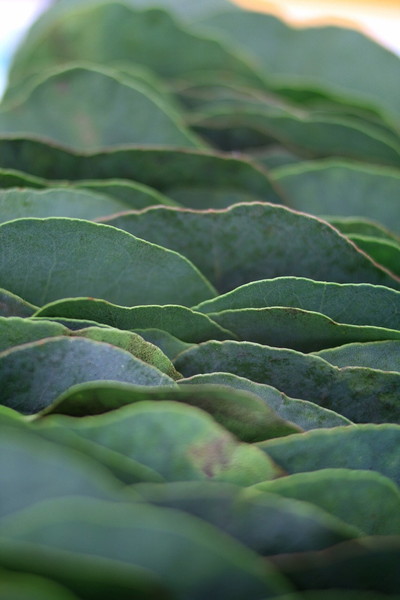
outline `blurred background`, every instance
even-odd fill
[[[253,8],[275,14],[293,24],[303,25],[316,24],[338,24],[343,26],[356,27],[393,51],[400,55],[400,0],[322,0],[256,0],[236,0],[237,4],[246,8]],[[52,0],[0,0],[0,97],[5,87],[7,69],[14,50],[26,30],[39,14],[50,4]]]

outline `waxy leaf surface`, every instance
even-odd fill
[[[400,283],[361,252],[347,239],[326,223],[313,217],[295,212],[283,207],[269,204],[253,203],[235,205],[228,209],[217,211],[197,211],[158,207],[104,219],[103,222],[122,229],[134,235],[179,252],[191,260],[212,282],[220,292],[225,292],[250,281],[287,275],[306,277],[328,281],[381,284],[399,289]]]
[[[0,281],[2,285],[30,302],[40,305],[68,296],[86,296],[102,298],[122,305],[176,303],[186,305],[192,305],[215,295],[212,287],[189,261],[175,253],[133,237],[113,228],[80,220],[51,218],[47,219],[22,219],[0,225],[0,241],[2,249],[2,258],[0,266]]]

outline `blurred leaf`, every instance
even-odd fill
[[[384,537],[376,537],[367,538],[363,544],[351,542],[338,545],[317,556],[313,553],[305,553],[300,560],[298,556],[277,557],[275,562],[280,569],[299,590],[316,588],[321,589],[339,588],[380,592],[388,594],[396,594],[399,589],[400,577],[398,567],[400,556],[400,536]]]
[[[351,234],[347,237],[352,241],[375,261],[399,277],[400,274],[400,243],[390,240],[385,240],[378,237],[354,234]]]
[[[352,526],[360,529],[364,535],[400,535],[400,488],[387,478],[375,472],[350,469],[324,469],[319,471],[289,475],[272,482],[266,482],[258,484],[249,490],[278,494],[283,497],[309,502],[317,506]]]
[[[108,471],[89,457],[76,449],[63,447],[59,444],[42,439],[29,429],[19,424],[12,427],[2,421],[2,433],[0,443],[1,450],[0,457],[0,478],[2,491],[0,505],[0,512],[2,520],[8,514],[19,511],[40,501],[58,497],[75,496],[87,496],[111,500],[116,497],[122,486]]]
[[[261,200],[282,203],[282,199],[266,172],[245,157],[226,156],[209,150],[197,151],[188,149],[130,148],[112,149],[94,154],[79,154],[67,149],[48,144],[44,141],[13,136],[6,137],[0,136],[0,164],[3,168],[14,169],[21,169],[40,177],[52,180],[65,180],[110,179],[119,178],[133,180],[152,187],[172,198],[179,195],[179,202],[186,191],[198,191],[198,204],[196,208],[213,208],[214,198],[219,199],[229,194],[233,197],[238,194],[254,195]],[[212,189],[211,199],[207,198]]]
[[[41,191],[26,189],[16,189],[0,190],[0,223],[16,219],[30,217],[68,217],[92,220],[98,217],[108,215],[128,209],[127,205],[112,198],[103,195],[81,190],[59,189],[55,188]]]
[[[6,290],[0,288],[0,317],[30,317],[38,308],[27,302],[21,298],[10,292]]]
[[[318,215],[345,216],[357,216],[371,219],[400,234],[400,222],[398,208],[398,200],[400,185],[400,170],[376,167],[341,161],[335,159],[315,162],[307,162],[280,168],[274,171],[273,177],[285,193],[287,204],[294,209]]]
[[[246,11],[231,11],[227,10],[198,21],[198,30],[213,33],[242,49],[251,57],[255,66],[261,70],[271,83],[272,87],[284,93],[285,88],[303,91],[319,92],[354,105],[373,109],[380,112],[392,122],[400,126],[400,108],[398,100],[400,96],[400,66],[397,56],[358,31],[333,26],[300,28],[291,27],[275,17],[270,15]],[[365,69],[367,63],[369,68]]]
[[[207,521],[238,540],[255,551],[265,556],[279,553],[302,552],[313,549],[321,549],[359,535],[357,529],[347,526],[338,519],[332,517],[322,510],[305,502],[279,497],[273,493],[256,494],[247,490],[242,493],[236,488],[213,482],[202,482],[201,486],[196,482],[174,483],[161,484],[140,484],[130,487],[134,492],[141,495],[146,501],[159,506],[181,510]]]
[[[71,416],[80,416],[100,414],[114,410],[127,404],[143,401],[171,401],[180,402],[199,408],[208,413],[220,424],[242,441],[251,443],[271,438],[300,432],[300,428],[286,421],[277,415],[271,408],[250,392],[231,389],[217,385],[204,385],[176,388],[157,387],[152,389],[113,382],[95,382],[74,386],[65,392],[50,406],[44,410],[40,416],[51,414],[63,414]]]
[[[41,503],[22,514],[16,519],[9,518],[3,525],[3,538],[46,548],[51,548],[55,558],[61,558],[65,552],[84,561],[89,555],[101,571],[102,559],[110,560],[115,564],[117,573],[119,564],[148,569],[171,593],[174,598],[194,598],[217,597],[228,600],[238,600],[247,594],[251,597],[273,596],[291,589],[272,566],[266,564],[254,553],[213,527],[190,516],[180,512],[142,504],[129,505],[77,499]],[[48,517],[50,511],[52,516],[50,523]]]
[[[107,147],[125,144],[157,144],[161,146],[202,147],[201,143],[183,125],[160,99],[144,92],[140,86],[119,78],[116,72],[98,67],[69,66],[39,81],[24,100],[0,111],[0,133],[27,133],[44,137],[82,151],[94,151]]]
[[[338,468],[359,469],[376,471],[392,479],[396,484],[400,486],[400,456],[398,450],[400,439],[400,426],[391,424],[373,425],[372,423],[355,427],[342,427],[326,430],[319,430],[262,443],[257,445],[270,456],[288,473],[295,473],[330,468]]]
[[[103,446],[125,457],[131,458],[157,472],[167,481],[194,480],[209,480],[226,481],[245,486],[275,477],[278,472],[272,462],[254,446],[241,443],[203,411],[197,408],[174,402],[143,401],[122,407],[117,410],[93,417],[82,417],[78,419],[59,415],[52,415],[39,422],[41,429],[51,427],[53,436],[64,430],[70,431],[97,446]]]

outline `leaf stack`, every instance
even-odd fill
[[[336,27],[295,29],[271,16],[243,10],[227,1],[160,0],[153,6],[144,0],[107,1],[59,0],[36,22],[15,54],[0,112],[0,523],[0,596],[8,599],[79,600],[266,600],[399,600],[400,592],[400,59],[358,32]]]

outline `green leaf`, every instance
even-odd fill
[[[375,261],[399,277],[400,274],[400,243],[389,240],[385,240],[377,237],[351,234],[347,237],[352,241]]]
[[[55,443],[42,439],[29,429],[20,425],[7,428],[7,423],[2,423],[0,463],[0,478],[2,491],[0,505],[0,515],[2,519],[7,515],[21,510],[43,500],[59,497],[74,496],[86,496],[105,499],[115,499],[122,486],[107,470],[88,456],[72,448],[67,448]]]
[[[400,184],[400,170],[369,166],[335,160],[331,160],[301,163],[281,168],[274,171],[273,177],[285,193],[287,205],[294,209],[318,215],[343,216],[356,216],[371,219],[400,234],[400,222],[398,214],[398,192]]]
[[[50,404],[64,391],[75,384],[94,380],[109,379],[145,385],[157,385],[174,383],[169,377],[157,369],[132,356],[132,354],[108,344],[80,338],[55,337],[26,344],[4,352],[0,354],[0,377],[3,404],[26,414],[38,412]]]
[[[84,7],[75,7],[51,19],[51,23],[36,26],[36,32],[25,40],[14,59],[10,74],[11,84],[51,67],[78,60],[87,61],[91,63],[111,64],[118,61],[133,62],[145,66],[164,79],[186,80],[195,77],[196,73],[211,72],[216,80],[230,80],[263,87],[262,78],[249,62],[239,54],[214,38],[206,37],[192,33],[165,11],[154,7],[147,10],[137,10],[132,6],[114,2],[108,2]],[[119,35],[115,38],[115,30],[119,31]]]
[[[25,574],[18,574],[1,570],[0,575],[0,596],[9,600],[77,600],[77,596],[73,595],[70,591],[47,579]]]
[[[275,562],[283,574],[288,577],[297,589],[331,589],[364,590],[371,593],[370,600],[376,600],[375,592],[380,592],[391,595],[398,593],[400,582],[399,572],[397,567],[400,559],[400,536],[391,537],[376,537],[368,538],[362,543],[348,542],[325,551],[323,555],[312,552],[306,553],[301,557],[301,562],[296,556],[278,557]]]
[[[58,317],[87,319],[124,329],[139,329],[156,328],[167,332],[185,342],[195,343],[215,339],[236,339],[235,334],[221,327],[206,315],[178,305],[150,306],[137,306],[130,308],[115,305],[103,300],[91,298],[77,298],[57,301],[47,305],[38,310],[35,316],[40,317]]]
[[[193,480],[207,480],[226,481],[245,486],[275,477],[277,472],[272,462],[254,446],[241,443],[203,411],[197,408],[170,401],[141,401],[95,417],[82,417],[78,419],[59,415],[52,415],[40,421],[42,428],[51,427],[54,435],[59,431],[67,430],[98,446],[102,446],[152,469],[168,481]]]
[[[155,575],[147,570],[133,565],[129,565],[93,556],[56,550],[39,543],[23,542],[0,536],[0,564],[16,573],[18,578],[29,573],[46,577],[50,577],[53,582],[61,583],[67,588],[86,600],[108,600],[117,590],[120,600],[170,600],[171,596]]]
[[[289,275],[339,282],[366,282],[400,288],[400,283],[387,272],[374,263],[347,239],[325,222],[308,215],[301,214],[280,206],[262,203],[236,205],[224,210],[202,212],[162,207],[158,207],[104,219],[103,222],[183,254],[190,260],[210,279],[221,293],[253,280]]]
[[[370,236],[399,243],[400,239],[398,236],[376,222],[361,218],[353,217],[324,217],[327,221],[342,233],[347,236],[352,235],[363,235]]]
[[[41,415],[54,414],[63,414],[71,416],[79,416],[100,414],[114,410],[124,405],[142,401],[170,401],[179,402],[197,407],[210,414],[216,422],[232,433],[242,441],[250,443],[299,432],[300,428],[286,421],[277,415],[270,407],[251,392],[229,389],[224,386],[214,385],[204,385],[176,388],[169,388],[159,387],[150,389],[125,384],[96,382],[74,386],[61,395],[53,404],[43,411]]]
[[[360,343],[348,344],[337,348],[327,349],[314,354],[333,365],[340,367],[354,366],[363,367],[385,371],[393,371],[400,372],[400,342],[396,341],[380,341],[382,342]]]
[[[127,205],[112,198],[86,191],[57,188],[39,191],[27,189],[16,189],[0,190],[0,223],[20,218],[33,217],[68,217],[92,220],[102,216],[108,215],[128,209]]]
[[[318,428],[328,428],[352,424],[348,419],[330,410],[321,407],[309,401],[291,398],[271,386],[257,383],[230,373],[211,373],[209,374],[196,375],[189,378],[180,380],[178,385],[201,385],[214,384],[226,386],[240,390],[248,391],[257,396],[269,407],[284,419],[293,423],[305,430],[310,430]]]
[[[382,112],[389,120],[400,126],[400,106],[398,100],[400,96],[400,69],[398,57],[359,32],[334,26],[305,28],[293,28],[271,15],[241,11],[224,11],[198,22],[199,30],[217,34],[244,51],[253,59],[253,64],[262,71],[271,83],[272,87],[281,91],[295,89],[325,94],[336,100]],[[350,53],[354,60],[347,60]],[[369,64],[369,69],[365,69],[365,64]]]
[[[284,201],[273,185],[267,173],[246,158],[242,157],[226,156],[209,151],[149,148],[130,148],[112,149],[94,154],[81,154],[34,139],[11,137],[0,137],[0,165],[9,169],[23,169],[32,174],[51,180],[70,180],[75,181],[93,179],[99,180],[119,178],[133,180],[151,187],[166,195],[183,203],[186,191],[197,192],[199,201],[195,208],[212,208],[215,196],[226,195],[233,199],[239,194],[254,195],[260,200],[280,203]],[[210,199],[207,198],[211,188],[213,192]]]
[[[210,341],[194,347],[180,354],[175,361],[176,367],[186,378],[198,373],[217,372],[229,372],[249,379],[256,382],[271,385],[289,396],[307,400],[339,413],[357,423],[372,422],[376,423],[391,422],[400,423],[400,407],[398,401],[400,374],[356,367],[338,369],[317,356],[304,354],[290,349],[279,349],[247,342],[226,341],[222,342]]]
[[[0,288],[0,317],[30,317],[37,309],[37,307],[27,302],[21,298],[10,292],[6,290]]]
[[[280,347],[292,348],[304,352],[312,352],[322,349],[353,342],[369,342],[383,340],[400,340],[400,331],[373,327],[349,325],[336,322],[321,314],[296,308],[275,307],[277,308],[254,308],[230,310],[208,314],[212,319],[223,327],[232,331],[242,340]]]
[[[4,318],[0,316],[0,353],[19,345],[57,336],[68,335],[69,331],[61,324],[44,320],[42,321],[34,321],[27,318],[13,317]]]
[[[0,168],[0,189],[5,189],[17,187],[37,188],[40,189],[46,187],[46,181],[40,178],[36,177],[15,169],[4,169]]]
[[[275,279],[260,281],[255,281],[237,288],[228,293],[206,301],[193,308],[206,314],[228,310],[234,310],[243,308],[290,307],[322,313],[337,322],[355,325],[366,325],[391,329],[400,329],[400,296],[399,292],[380,286],[375,286],[368,284],[340,284],[322,281],[313,281],[308,279],[296,277],[280,277]]]
[[[124,204],[124,211],[127,207],[137,210],[159,204],[173,206],[178,205],[175,201],[162,194],[149,186],[133,181],[126,179],[108,179],[106,180],[84,180],[74,184],[70,184],[71,189],[82,189],[106,195]]]
[[[400,535],[400,488],[389,479],[375,472],[350,469],[324,469],[319,471],[289,475],[272,482],[261,483],[249,489],[276,494],[286,498],[291,498],[308,502],[317,506],[362,531],[364,535]]]
[[[223,141],[227,134],[245,129],[244,139],[237,144],[236,148],[243,151],[250,147],[267,145],[271,139],[285,145],[296,153],[310,157],[321,158],[329,156],[337,156],[395,167],[400,167],[400,143],[370,124],[360,123],[355,119],[333,115],[320,115],[316,112],[272,108],[266,102],[264,106],[243,108],[233,107],[210,109],[189,118],[186,123],[204,138],[209,139],[219,148],[228,149]]]
[[[319,430],[261,443],[257,446],[269,455],[283,469],[290,474],[329,468],[340,468],[368,470],[376,471],[391,479],[398,485],[400,484],[400,456],[398,450],[400,439],[400,426],[391,424],[373,425],[372,423],[355,427],[339,427],[331,429]]]
[[[356,529],[348,526],[319,509],[307,503],[285,498],[280,498],[276,495],[267,493],[261,494],[250,493],[246,490],[241,493],[237,488],[213,482],[201,482],[201,488],[198,482],[175,482],[161,485],[155,484],[138,484],[130,488],[149,502],[158,506],[180,510],[205,520],[264,556],[280,553],[301,552],[317,548],[321,549],[359,535]]]
[[[170,360],[174,360],[178,354],[192,346],[192,344],[186,343],[165,331],[158,329],[151,328],[149,329],[138,329],[132,330],[149,342],[159,347],[162,351]]]
[[[139,335],[131,331],[122,331],[118,329],[109,327],[106,328],[94,326],[79,330],[75,335],[92,340],[100,342],[104,342],[127,351],[135,357],[159,370],[173,379],[180,379],[181,375],[176,371],[172,363],[163,353],[158,347],[146,341]]]
[[[238,600],[245,595],[252,597],[273,596],[291,590],[274,568],[248,549],[211,526],[181,512],[140,504],[117,504],[83,499],[43,502],[20,515],[19,520],[10,518],[4,524],[2,534],[5,539],[36,545],[51,549],[56,558],[66,553],[83,559],[83,565],[87,556],[95,558],[100,570],[103,559],[112,560],[116,565],[123,564],[148,570],[171,592],[171,597],[200,599],[209,596],[229,600]]]
[[[0,267],[0,277],[3,285],[12,292],[20,295],[30,302],[41,305],[66,296],[81,296],[102,297],[109,301],[128,305],[177,303],[191,305],[215,295],[213,288],[195,268],[184,258],[172,252],[126,234],[114,228],[79,220],[56,218],[42,219],[22,219],[0,225],[0,241],[2,248],[2,263]]]
[[[163,146],[202,147],[201,143],[184,126],[160,99],[145,92],[139,84],[128,83],[111,70],[97,67],[69,66],[46,77],[37,83],[28,96],[18,103],[0,111],[0,133],[28,133],[61,143],[77,150],[92,151],[107,147],[125,144],[150,144]],[[51,110],[57,105],[57,111]],[[60,120],[60,114],[66,115]]]

